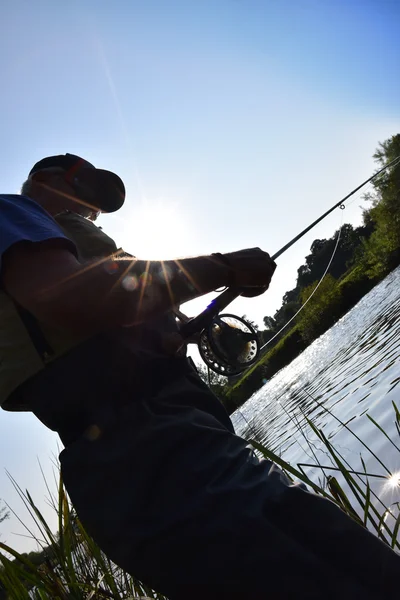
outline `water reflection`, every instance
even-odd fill
[[[387,476],[378,462],[346,428],[350,428],[379,456],[394,476],[383,482],[378,476],[370,481],[374,491],[384,502],[387,507],[400,500],[400,453],[367,416],[372,417],[396,443],[399,437],[395,424],[392,401],[400,405],[399,386],[400,374],[400,267],[366,296],[331,329],[317,340],[302,354],[270,381],[233,415],[236,430],[247,437],[254,437],[293,465],[305,463],[316,464],[316,457],[323,465],[333,467],[332,462],[323,450],[321,442],[306,422],[306,417],[312,421],[336,447],[341,455],[354,469],[362,472],[360,454],[368,472],[383,476]],[[317,479],[327,475],[318,467],[307,467],[307,474]]]

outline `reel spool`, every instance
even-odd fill
[[[231,314],[220,314],[212,320],[209,326],[201,331],[198,344],[200,354],[203,360],[210,369],[219,374],[226,376],[232,376],[240,373],[255,362],[259,356],[260,348],[257,331],[243,319]]]

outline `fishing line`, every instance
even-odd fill
[[[318,289],[326,275],[331,265],[337,250],[341,236],[341,233],[343,225],[343,214],[342,216],[341,223],[335,245],[332,255],[324,272],[320,280],[310,295],[304,303],[285,325],[269,340],[262,346],[261,345],[260,351],[267,346],[288,326],[298,315],[304,308],[314,295]]]

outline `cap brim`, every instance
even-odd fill
[[[79,178],[83,183],[87,183],[92,189],[95,195],[93,202],[96,208],[105,213],[111,213],[117,211],[123,206],[125,199],[125,187],[121,178],[114,173],[108,170],[84,168],[79,171]]]

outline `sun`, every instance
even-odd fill
[[[387,487],[391,489],[395,489],[400,487],[400,472],[396,472],[388,479],[387,486]]]
[[[130,207],[128,213],[114,225],[114,229],[118,229],[118,243],[127,251],[139,258],[152,260],[171,259],[191,255],[190,248],[193,238],[193,231],[189,224],[187,217],[177,201],[162,198],[154,200],[143,200],[135,206]]]
[[[389,493],[392,497],[396,491],[397,492],[397,496],[400,489],[400,471],[395,471],[390,477],[386,478],[383,484],[382,483],[381,494],[384,495]]]

